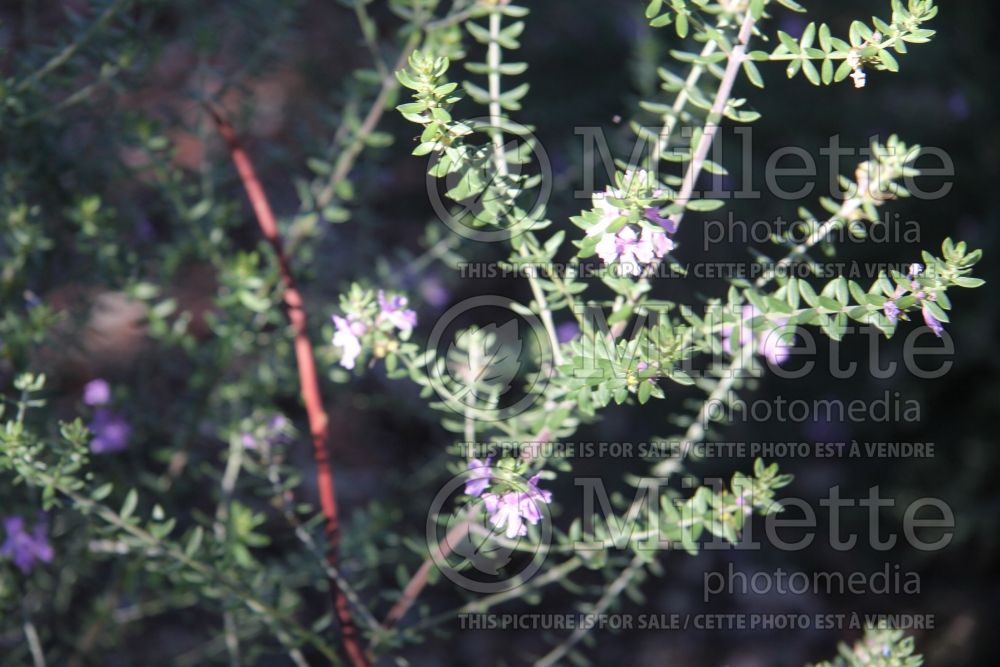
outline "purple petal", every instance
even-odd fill
[[[676,221],[670,218],[665,218],[661,216],[659,210],[653,206],[649,208],[646,208],[644,212],[646,219],[661,226],[669,234],[674,234],[677,229],[677,225]]]
[[[925,324],[930,328],[937,337],[941,337],[944,329],[942,324],[931,312],[929,308],[925,304],[922,309],[922,313]]]
[[[94,406],[106,405],[110,400],[111,396],[110,386],[106,380],[98,378],[87,383],[84,388],[83,397],[84,404]]]

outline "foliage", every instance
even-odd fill
[[[686,461],[643,461],[641,471],[675,485],[653,504],[629,476],[634,500],[612,493],[610,515],[592,521],[540,485],[570,474],[574,462],[555,455],[482,461],[453,453],[472,443],[565,441],[618,405],[665,401],[679,412],[682,387],[695,386],[705,397],[672,438],[688,449],[708,436],[710,404],[747,390],[755,357],[773,362],[803,329],[840,341],[852,323],[873,326],[889,340],[918,315],[937,334],[948,323],[954,290],[983,284],[970,274],[982,253],[950,238],[908,271],[885,270],[868,285],[840,275],[826,281],[809,255],[841,230],[864,236],[894,199],[906,197],[920,149],[893,135],[871,145],[871,157],[839,180],[845,196],[800,209],[796,234],[776,238],[760,278],[721,285],[725,296],[672,301],[653,298],[655,280],[662,270],[682,271],[686,250],[673,236],[686,217],[721,210],[726,203],[693,192],[702,173],[727,174],[727,167],[707,157],[720,123],[756,123],[752,101],[732,94],[740,77],[762,89],[771,62],[816,84],[865,83],[863,68],[897,72],[909,48],[931,40],[932,0],[891,0],[891,19],[856,20],[843,40],[825,22],[809,22],[799,39],[769,27],[774,14],[805,9],[791,0],[653,0],[644,4],[647,23],[676,48],[658,72],[663,95],[642,101],[630,126],[649,154],[618,161],[610,184],[567,220],[551,219],[546,201],[552,185],[531,127],[531,88],[517,79],[529,66],[512,56],[532,26],[529,9],[505,1],[347,0],[371,65],[356,67],[309,147],[310,159],[295,177],[295,201],[279,222],[292,272],[304,283],[325,390],[345,402],[363,374],[385,396],[412,382],[423,406],[444,429],[437,455],[396,485],[412,501],[405,507],[374,501],[345,523],[340,560],[329,556],[298,451],[308,448],[279,255],[245,226],[242,200],[227,162],[180,167],[181,140],[165,116],[127,103],[155,65],[159,19],[172,16],[170,2],[103,0],[81,16],[67,9],[66,28],[53,45],[32,47],[0,84],[0,122],[6,134],[0,194],[2,274],[0,475],[4,513],[44,527],[56,562],[25,571],[8,558],[0,563],[0,634],[26,637],[7,653],[13,661],[111,653],[127,625],[194,608],[203,641],[177,663],[265,663],[279,653],[296,664],[343,663],[341,631],[323,602],[331,588],[345,592],[367,648],[376,659],[400,657],[461,614],[516,601],[535,604],[547,584],[570,591],[581,609],[599,613],[642,596],[640,585],[648,576],[667,576],[648,543],[654,537],[694,555],[705,538],[737,542],[750,516],[774,514],[790,476],[758,459],[749,471],[734,471],[726,488],[676,486],[692,472]],[[365,226],[364,194],[349,177],[362,155],[403,138],[379,129],[392,106],[420,133],[412,150],[442,191],[448,226],[504,239],[504,266],[524,276],[531,299],[511,309],[540,323],[538,340],[509,355],[513,332],[501,326],[465,326],[441,347],[426,345],[414,312],[424,306],[405,280],[382,281],[374,269],[342,290],[324,279],[319,259],[331,224]],[[429,563],[434,545],[423,544],[423,505],[450,475],[469,472],[490,469],[482,489],[464,495],[494,527],[485,538],[519,551],[536,548],[542,510],[555,514],[545,568],[510,594],[471,595],[448,613],[418,604],[404,623],[377,620]],[[201,75],[223,81],[205,102],[217,103],[252,75],[265,73],[271,52],[292,41],[301,2],[275,12],[271,3],[253,0],[226,9],[247,66],[210,64],[221,26],[197,22],[193,56]],[[911,640],[893,632],[872,633],[829,665],[919,665]],[[429,250],[395,275],[457,264],[475,245],[433,224],[427,233]],[[555,637],[538,664],[583,660],[588,631]],[[143,342],[106,340],[102,324],[111,316],[141,323]],[[182,300],[183,284],[198,266],[210,268],[196,304]],[[97,357],[133,344],[143,349],[105,374]],[[108,397],[92,400],[80,390],[99,375],[111,378]],[[523,410],[505,409],[500,398],[513,387],[532,396]],[[209,142],[201,119],[184,129]],[[573,322],[578,332],[566,340],[558,321]],[[88,155],[86,169],[65,146]],[[124,451],[101,452],[99,438]],[[584,537],[602,548],[577,549]],[[55,299],[66,284],[80,287]]]

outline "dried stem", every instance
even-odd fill
[[[452,550],[451,544],[461,538],[468,528],[467,520],[458,521],[435,548],[433,555],[425,560],[403,590],[401,597],[390,610],[382,624],[384,629],[392,628],[402,619],[415,602],[428,582],[429,574],[437,559],[446,557]]]

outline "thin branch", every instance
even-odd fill
[[[33,661],[34,667],[46,667],[46,662],[40,640],[36,629],[31,619],[26,619],[23,625],[23,629]]]
[[[419,45],[423,36],[437,30],[458,24],[476,14],[480,7],[474,7],[436,20],[419,24],[404,45],[391,70],[385,73],[379,90],[353,140],[340,154],[335,163],[329,179],[316,198],[316,208],[323,209],[334,199],[340,183],[347,177],[364,146],[367,139],[375,129],[383,116],[388,99],[400,87],[395,72],[404,68],[409,57]],[[333,144],[338,146],[348,130],[348,126],[344,123],[338,131]],[[375,48],[372,55],[381,63]]]
[[[369,628],[374,631],[380,627],[378,622],[339,570],[331,565],[326,558],[321,547],[295,514],[294,510],[290,504],[290,492],[283,488],[278,461],[268,455],[267,464],[267,475],[272,487],[274,498],[286,521],[293,529],[296,536],[310,551],[320,561],[320,565],[333,585],[340,587],[348,598],[357,613]]]
[[[502,16],[498,8],[493,8],[489,16],[489,44],[487,50],[487,58],[489,105],[488,105],[493,147],[493,158],[495,167],[502,181],[508,176],[509,170],[505,154],[502,133],[501,77],[502,51],[499,41],[500,37]],[[558,338],[551,311],[544,293],[534,272],[529,272],[527,277],[534,300],[538,304],[539,316],[547,333],[552,350],[553,361],[556,366],[563,364]],[[531,258],[531,251],[523,235],[520,242],[515,244],[516,251],[523,258]]]
[[[392,72],[383,79],[380,89],[352,142],[342,150],[335,163],[329,180],[316,199],[317,209],[323,209],[332,201],[341,182],[346,178],[363,148],[367,139],[375,129],[383,116],[389,96],[400,86],[395,76],[395,71],[403,69],[410,55],[420,42],[421,37],[420,33],[414,33],[408,40],[392,68]]]
[[[743,63],[756,20],[752,12],[748,9],[740,28],[735,45],[729,54],[726,66],[702,133],[682,181],[681,189],[674,201],[682,206],[686,206],[691,199],[696,181],[700,175],[709,151],[717,133],[738,74]],[[649,276],[654,274],[660,261],[655,261],[649,268],[625,303],[618,303],[616,310],[620,310],[623,306],[636,307],[648,291]],[[627,323],[623,321],[613,326],[612,333],[617,337],[623,333]],[[683,210],[674,216],[679,227],[684,215]]]
[[[226,540],[228,529],[227,524],[229,519],[231,501],[242,467],[243,447],[241,442],[235,437],[231,437],[229,453],[226,466],[220,486],[220,496],[215,513],[214,532],[220,543]],[[239,646],[239,639],[233,611],[227,609],[223,613],[224,635],[226,648],[228,653],[230,667],[240,667]]]
[[[340,536],[340,521],[328,448],[329,429],[328,418],[322,401],[312,344],[309,337],[303,299],[297,287],[284,251],[275,216],[250,159],[232,127],[215,109],[208,107],[220,133],[228,145],[231,156],[254,210],[259,227],[275,253],[284,288],[283,295],[293,330],[295,352],[301,392],[313,441],[320,506],[324,516],[328,547],[327,558],[333,568],[337,565]],[[345,650],[354,667],[368,667],[368,662],[350,611],[349,601],[339,586],[331,586],[334,607],[342,629]]]
[[[640,556],[636,555],[618,577],[611,584],[590,612],[595,615],[603,614],[621,594],[629,584],[636,573],[642,570],[644,562]],[[558,662],[593,629],[592,625],[582,624],[565,640],[554,648],[542,658],[535,662],[535,667],[550,667]]]
[[[77,40],[67,45],[37,70],[19,82],[14,89],[18,93],[23,92],[31,86],[65,64],[117,14],[131,4],[131,0],[118,0],[106,8],[80,36]]]
[[[433,555],[425,560],[403,590],[401,597],[390,610],[382,624],[383,628],[389,629],[395,626],[405,615],[415,602],[427,584],[431,568],[435,567],[437,558],[443,559],[452,551],[452,543],[460,539],[468,529],[467,520],[458,521],[434,549]]]

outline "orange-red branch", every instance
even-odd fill
[[[312,345],[309,338],[303,300],[291,272],[271,206],[250,159],[233,128],[216,109],[208,108],[221,135],[228,145],[231,157],[250,201],[262,233],[275,252],[283,285],[283,296],[294,334],[294,346],[301,392],[307,414],[313,444],[320,506],[325,518],[325,529],[328,546],[327,559],[331,566],[337,567],[340,533],[340,523],[328,447],[328,419],[322,400]],[[345,650],[353,667],[368,667],[368,661],[352,618],[347,595],[331,581],[333,602],[343,633]]]

